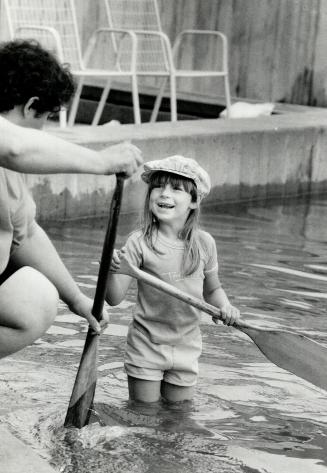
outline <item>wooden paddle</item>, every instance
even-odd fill
[[[69,404],[64,425],[67,427],[72,426],[80,428],[88,424],[91,413],[96,385],[99,336],[89,327],[78,371]],[[93,306],[92,313],[97,320],[101,321],[103,307],[105,298],[108,275],[114,248],[124,184],[124,177],[120,175],[116,175],[117,180],[115,189],[110,208],[109,217],[103,248],[99,271],[97,284]]]
[[[255,326],[241,320],[233,326],[240,330],[250,337],[264,355],[272,362],[283,369],[287,370],[321,388],[327,390],[327,347],[312,340],[303,335],[284,330],[274,329],[268,329]],[[121,263],[118,273],[126,274],[152,286],[157,289],[177,298],[186,303],[191,305],[212,316],[220,319],[220,310],[209,304],[180,290],[150,274],[145,272],[131,264],[124,258]]]

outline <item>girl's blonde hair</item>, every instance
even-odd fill
[[[145,200],[143,217],[141,221],[141,230],[146,243],[150,249],[157,253],[159,252],[155,247],[154,236],[157,232],[159,227],[159,223],[157,219],[150,210],[149,202],[152,189],[156,187],[163,187],[169,183],[172,187],[181,186],[191,195],[192,202],[198,202],[198,195],[195,183],[190,179],[183,176],[163,171],[157,171],[152,173],[148,185],[148,189]],[[184,241],[185,245],[182,263],[182,273],[186,276],[190,275],[196,271],[200,263],[200,252],[201,244],[199,236],[198,227],[199,214],[200,210],[198,205],[195,209],[191,209],[184,226],[179,235],[179,238]]]

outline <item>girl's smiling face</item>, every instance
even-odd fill
[[[171,177],[166,175],[163,179],[159,179],[153,182],[149,198],[149,209],[160,222],[170,223],[178,223],[180,227],[183,227],[191,209],[195,209],[197,206],[197,202],[188,190],[184,180],[176,176]]]

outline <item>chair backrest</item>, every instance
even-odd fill
[[[105,8],[109,27],[127,29],[134,31],[153,31],[162,33],[161,24],[158,7],[156,0],[104,0]],[[150,71],[155,72],[168,70],[168,65],[167,52],[162,38],[157,36],[144,34],[138,36],[137,70],[143,72]]]
[[[130,29],[135,31],[140,30],[145,30],[162,31],[158,7],[156,0],[106,0],[105,3],[110,26],[112,27]]]
[[[64,61],[70,64],[72,71],[77,70],[81,70],[83,66],[79,35],[77,24],[74,0],[4,0],[4,7],[8,25],[9,33],[12,39],[15,37],[27,37],[36,39],[45,47],[50,49],[51,34],[35,30],[28,36],[27,30],[23,30],[21,33],[16,29],[26,26],[37,26],[53,28],[58,32],[61,42]]]

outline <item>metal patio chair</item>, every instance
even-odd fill
[[[88,42],[84,55],[82,51],[76,16],[74,0],[4,0],[4,9],[7,20],[10,38],[32,38],[38,40],[44,47],[53,51],[57,56],[60,62],[69,64],[72,74],[78,78],[77,88],[71,105],[68,122],[70,126],[74,124],[84,82],[86,78],[98,78],[107,80],[107,86],[104,90],[99,102],[92,124],[96,125],[105,105],[108,85],[110,81],[118,77],[129,77],[132,84],[132,92],[135,123],[140,123],[140,113],[138,89],[136,74],[136,35],[131,31],[127,31],[120,28],[99,28],[93,33]],[[89,66],[96,55],[97,48],[105,44],[105,53],[101,57],[102,63],[100,67]],[[61,113],[60,121],[63,127],[65,124],[65,113]],[[108,47],[109,43],[115,46]]]
[[[109,28],[122,28],[135,32],[137,39],[137,48],[136,71],[137,76],[146,76],[161,77],[161,85],[154,106],[151,117],[151,122],[156,120],[168,78],[169,79],[170,91],[171,121],[177,121],[177,115],[176,80],[183,78],[201,78],[216,77],[223,78],[227,116],[231,103],[228,70],[228,45],[226,36],[221,32],[209,30],[185,30],[179,33],[172,47],[168,37],[162,30],[157,0],[103,0],[105,5]],[[198,40],[200,36],[216,40],[221,51],[220,63],[218,67],[213,66],[205,69],[196,69],[191,67],[183,68],[176,68],[176,58],[182,58],[182,51],[186,40]]]

